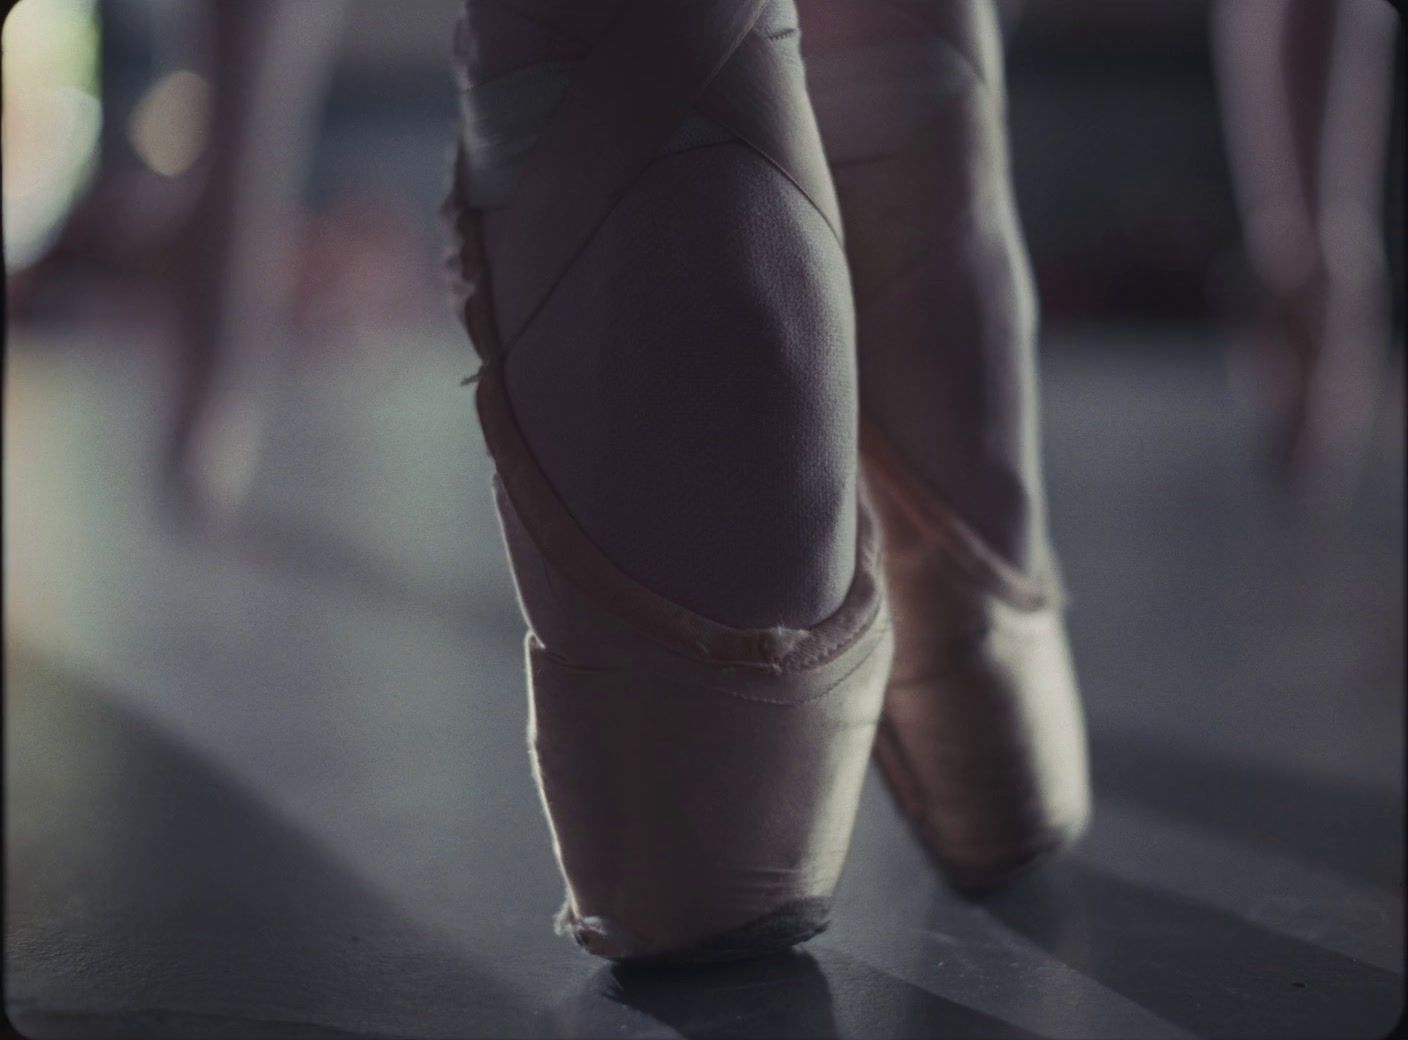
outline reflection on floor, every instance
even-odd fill
[[[153,356],[107,338],[16,336],[9,350],[6,408],[6,990],[10,1017],[33,1037],[910,1036],[996,1037],[1379,1036],[1402,1004],[1403,482],[1400,420],[1387,420],[1352,510],[1310,522],[1249,477],[1248,433],[1214,355],[1176,361],[1129,341],[1049,353],[1047,425],[1056,530],[1073,599],[1072,626],[1093,729],[1098,821],[1078,852],[994,900],[965,904],[937,882],[876,781],[869,782],[834,928],[800,952],[766,962],[683,973],[622,972],[586,957],[549,932],[560,890],[525,757],[520,630],[486,490],[487,465],[460,379],[469,362],[450,331],[430,330],[398,360],[295,365],[271,404],[253,496],[218,527],[174,525],[149,490],[160,377]]]

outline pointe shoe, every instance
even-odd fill
[[[514,420],[499,368],[489,365],[479,381],[477,406],[496,467],[496,498],[521,604],[529,623],[530,752],[568,895],[557,928],[591,953],[617,960],[724,961],[775,952],[821,932],[847,851],[883,694],[892,645],[878,562],[878,541],[867,509],[862,509],[855,582],[839,610],[812,629],[737,629],[710,621],[649,591],[616,568],[580,530],[538,469]]]
[[[1001,559],[924,487],[878,431],[863,422],[861,440],[864,477],[883,530],[885,575],[897,646],[875,747],[876,763],[916,833],[954,887],[970,893],[997,887],[1075,840],[1087,826],[1090,799],[1084,726],[1058,590],[1033,582]]]
[[[808,82],[839,191],[856,300],[862,401],[890,403],[894,420],[920,422],[935,405],[934,387],[979,398],[988,391],[971,372],[941,381],[922,355],[945,332],[952,340],[954,319],[982,335],[1023,335],[1031,302],[1024,261],[1006,230],[1010,224],[1004,135],[997,120],[1004,102],[998,40],[988,5],[935,2],[852,4],[807,0],[802,15]],[[863,415],[861,431],[862,472],[882,527],[887,593],[895,625],[896,652],[875,750],[880,770],[925,847],[954,884],[964,890],[993,887],[1080,834],[1089,812],[1083,728],[1056,583],[1034,583],[1006,564],[930,492]],[[1028,393],[1002,391],[1008,407]],[[986,369],[993,359],[984,357],[970,367]],[[1015,352],[1005,364],[1026,365]],[[982,313],[966,310],[981,297]]]
[[[760,20],[767,0],[629,0],[574,73],[572,86],[533,149],[499,224],[491,271],[480,213],[472,204],[472,146],[462,141],[448,210],[460,243],[454,259],[466,327],[482,359],[475,401],[495,469],[495,497],[528,634],[529,752],[567,893],[557,928],[591,953],[619,961],[733,960],[783,950],[822,931],[845,859],[884,694],[893,643],[880,570],[878,532],[866,501],[860,501],[854,580],[839,609],[812,628],[735,628],[707,619],[639,584],[616,566],[577,524],[530,453],[504,384],[504,359],[597,225],[693,110],[769,157],[840,228],[814,125],[797,116],[805,97],[796,66],[777,53]],[[760,105],[758,99],[783,97],[798,94],[797,103]],[[565,168],[575,170],[571,190],[562,190]]]

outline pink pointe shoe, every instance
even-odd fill
[[[867,504],[861,500],[853,581],[838,610],[811,628],[734,628],[705,618],[639,584],[614,564],[576,523],[529,449],[505,386],[504,363],[518,335],[580,253],[595,228],[693,111],[764,154],[802,190],[834,205],[813,126],[794,117],[803,108],[758,103],[804,87],[758,23],[766,0],[628,0],[573,73],[571,86],[538,139],[507,205],[496,213],[492,270],[483,245],[483,214],[470,203],[469,149],[462,143],[450,212],[461,242],[456,258],[471,339],[484,361],[476,387],[479,416],[496,471],[494,491],[520,602],[528,624],[529,750],[567,893],[557,927],[591,953],[616,960],[716,960],[754,956],[786,948],[821,931],[846,857],[888,674],[893,641],[880,573],[878,533]],[[568,163],[574,174],[567,192],[561,171]]]
[[[957,888],[974,892],[998,886],[1037,861],[1076,840],[1088,822],[1090,802],[1084,725],[1058,593],[1033,582],[1004,562],[920,482],[876,429],[863,424],[861,441],[865,478],[884,532],[886,582],[895,626],[896,652],[874,751],[883,776],[929,852]]]

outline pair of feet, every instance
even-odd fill
[[[496,466],[495,491],[520,599],[529,623],[530,753],[568,892],[558,927],[592,953],[618,960],[702,961],[758,956],[802,942],[824,929],[851,837],[865,769],[872,752],[892,792],[935,862],[960,891],[995,887],[1080,835],[1090,812],[1084,729],[1058,591],[1031,582],[999,557],[933,495],[877,433],[862,434],[867,493],[861,496],[854,579],[839,609],[813,628],[739,628],[712,621],[638,583],[611,562],[574,521],[533,457],[515,418],[499,365],[482,372],[477,394],[480,417]]]
[[[528,621],[532,759],[569,894],[560,924],[590,951],[613,958],[718,958],[759,954],[803,940],[825,926],[871,752],[928,849],[960,888],[989,887],[1079,833],[1088,811],[1083,733],[1056,585],[1040,548],[1029,289],[1008,195],[989,3],[909,0],[873,5],[803,4],[802,24],[821,44],[801,71],[795,8],[782,0],[563,2],[473,0],[455,214],[469,331],[485,362],[477,392],[511,564]],[[933,366],[915,345],[940,335],[972,342],[972,363]],[[856,424],[857,311],[861,424]]]

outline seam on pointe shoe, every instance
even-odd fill
[[[814,704],[828,697],[842,687],[868,664],[884,643],[882,630],[881,637],[874,640],[872,646],[844,673],[825,687],[803,698],[787,700],[755,696],[691,679],[683,681],[700,692],[722,696],[735,700],[781,708],[796,708]],[[585,674],[633,673],[629,666],[578,665],[545,647],[538,640],[534,649],[557,666],[567,671]],[[683,684],[681,680],[671,679],[667,686],[676,688]],[[659,691],[652,690],[650,696],[659,696]],[[735,666],[719,665],[721,670]]]

